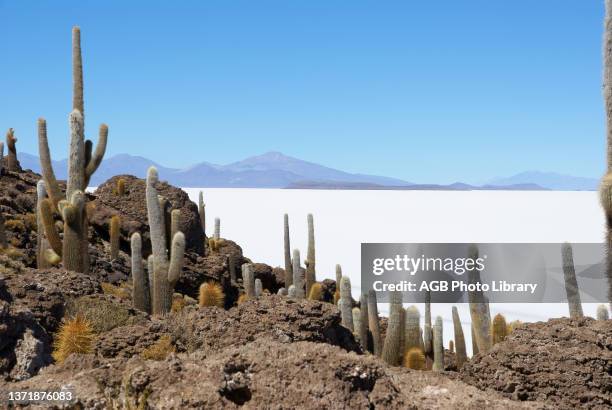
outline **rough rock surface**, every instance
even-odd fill
[[[362,409],[421,409],[544,408],[544,406],[503,400],[497,393],[485,392],[438,374],[390,369],[374,357],[355,354],[330,345],[305,341],[288,344],[266,338],[262,338],[243,346],[233,346],[211,355],[205,355],[198,351],[191,354],[172,354],[162,361],[144,360],[138,356],[132,358],[102,359],[90,355],[72,356],[62,365],[48,367],[39,375],[29,380],[13,384],[10,388],[51,390],[64,386],[73,387],[77,397],[74,407],[90,409],[97,408],[116,408],[199,409],[243,408],[250,409],[332,409],[339,408]]]
[[[612,320],[598,321],[588,318],[581,319],[552,319],[547,322],[528,323],[517,326],[505,341],[495,345],[487,354],[480,354],[464,365],[461,372],[461,379],[482,389],[487,388],[498,390],[505,396],[518,400],[537,400],[551,402],[558,408],[612,408]]]
[[[121,248],[129,252],[129,239],[132,233],[139,231],[143,239],[143,255],[147,256],[151,252],[145,194],[146,186],[145,181],[130,175],[120,175],[109,179],[97,188],[95,192],[95,209],[90,219],[93,226],[104,237],[108,238],[108,226],[110,218],[114,215],[121,214]],[[180,220],[179,229],[186,235],[186,249],[202,255],[204,247],[203,234],[199,219],[197,205],[189,200],[187,193],[160,180],[156,187],[160,195],[164,197],[172,204],[172,209],[180,209]],[[116,192],[117,182],[121,177],[125,180],[125,195],[119,196]]]

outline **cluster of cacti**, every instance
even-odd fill
[[[216,306],[222,308],[224,307],[225,295],[221,286],[217,283],[209,282],[205,282],[200,286],[199,291],[199,306],[203,307],[208,306]]]
[[[609,1],[606,1],[604,27],[605,27],[603,44],[604,64],[603,89],[606,117],[607,153],[607,169],[600,186],[600,201],[605,213],[606,223],[606,260],[605,271],[608,282],[608,301],[611,310],[612,308],[612,6]]]
[[[253,264],[246,263],[242,265],[242,275],[243,285],[245,292],[246,298],[251,299],[256,297],[255,288],[255,280],[253,268]]]
[[[290,297],[292,294],[291,288],[293,287],[294,296],[291,297],[302,299],[305,297],[304,280],[304,273],[300,263],[300,253],[298,249],[294,249],[293,252],[292,264],[293,264],[292,270],[293,272],[293,283],[288,289]]]
[[[507,324],[505,318],[502,314],[497,314],[494,318],[492,324],[491,334],[492,344],[494,345],[500,342],[504,341],[508,334],[508,329]]]
[[[305,262],[306,268],[305,278],[306,294],[310,293],[310,287],[316,282],[315,257],[315,249],[314,226],[313,217],[312,213],[307,215],[308,233],[308,240],[307,257]]]
[[[453,305],[452,310],[455,348],[456,352],[455,357],[457,367],[459,370],[466,361],[467,361],[467,357],[465,341],[463,330],[457,308]]]
[[[164,201],[160,200],[156,187],[158,180],[158,174],[155,166],[148,169],[146,184],[146,199],[152,249],[152,257],[149,262],[149,266],[153,269],[152,280],[152,314],[164,314],[170,312],[174,287],[180,276],[182,268],[185,248],[185,237],[183,233],[178,231],[173,234],[170,250],[167,245],[166,219],[162,207]]]
[[[94,335],[93,329],[91,325],[86,319],[78,314],[76,317],[67,321],[62,324],[58,333],[55,338],[53,356],[54,360],[58,363],[63,362],[66,358],[72,354],[86,354],[91,352]]]
[[[8,171],[15,172],[19,171],[20,166],[17,157],[16,145],[17,139],[14,135],[14,130],[10,127],[6,136],[7,154],[6,163],[6,167]]]
[[[342,325],[348,329],[352,332],[354,331],[354,327],[352,309],[353,305],[352,300],[351,289],[351,285],[350,278],[346,276],[342,276],[340,283],[340,300],[338,301],[338,305],[341,313]]]
[[[432,370],[436,371],[440,371],[444,370],[444,358],[443,335],[443,321],[441,317],[437,315],[433,330],[433,346],[434,360]]]
[[[397,366],[401,364],[402,357],[404,352],[401,349],[401,336],[404,326],[402,326],[402,293],[397,291],[390,293],[390,311],[387,330],[381,356],[384,361],[390,365]]]
[[[315,282],[311,287],[308,295],[308,299],[311,300],[316,301],[320,301],[322,297],[323,293],[323,288],[321,283]]]
[[[476,343],[480,352],[487,352],[491,347],[490,329],[491,321],[488,301],[482,290],[468,291],[468,297],[473,329],[476,339]],[[480,272],[476,269],[471,269],[468,273],[468,279],[470,284],[480,283]],[[478,260],[478,248],[474,245],[469,247],[468,256],[470,260]]]
[[[609,315],[608,308],[604,305],[602,304],[597,307],[596,316],[597,320],[607,320],[609,319]]]
[[[583,316],[582,308],[579,290],[576,277],[573,256],[573,252],[571,244],[565,242],[562,246],[562,262],[564,277],[565,287],[569,308],[570,318],[579,318]]]
[[[119,255],[120,230],[121,219],[119,215],[113,215],[110,220],[110,226],[109,230],[110,234],[110,257],[111,261],[117,259]]]
[[[426,370],[426,360],[425,355],[423,351],[420,347],[414,347],[409,349],[408,349],[404,356],[403,365],[408,368],[415,370]]]
[[[149,258],[150,263],[148,267],[148,275],[145,275],[143,267],[142,256],[142,241],[140,233],[137,232],[131,235],[131,264],[132,280],[133,284],[132,291],[133,304],[135,308],[145,312],[151,313],[151,301],[152,297],[151,290],[151,283],[153,268],[153,257]]]
[[[39,153],[42,173],[48,197],[41,205],[41,213],[46,236],[52,249],[62,260],[65,269],[86,273],[89,269],[88,244],[88,222],[85,204],[86,200],[85,192],[91,177],[102,161],[106,148],[108,132],[108,126],[101,124],[98,144],[94,152],[92,142],[84,139],[84,115],[82,66],[79,27],[74,27],[73,32],[73,110],[69,115],[70,135],[70,144],[68,176],[65,199],[63,199],[52,166],[48,143],[46,124],[45,120],[41,118],[38,122]],[[55,229],[53,217],[54,212],[58,212],[64,223],[64,233],[62,241]]]

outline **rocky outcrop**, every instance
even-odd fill
[[[465,364],[461,372],[461,379],[468,383],[483,389],[495,389],[505,396],[517,400],[545,400],[558,408],[572,409],[577,407],[594,408],[610,408],[612,404],[612,320],[598,321],[590,318],[570,319],[552,319],[547,322],[528,323],[517,326],[505,341],[497,344],[485,354],[480,354]]]

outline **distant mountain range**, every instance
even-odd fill
[[[91,181],[92,186],[98,185],[113,176],[127,173],[144,179],[147,169],[151,166],[157,167],[161,178],[176,186],[187,187],[254,188],[334,189],[378,189],[411,190],[593,190],[597,188],[598,180],[594,179],[575,177],[565,175],[532,171],[523,173],[507,178],[496,178],[481,186],[476,186],[458,182],[450,185],[419,184],[399,179],[381,176],[364,174],[353,174],[284,155],[278,152],[270,152],[225,165],[220,165],[204,162],[183,169],[169,168],[143,157],[121,154],[105,159]],[[23,168],[40,172],[39,157],[25,153],[19,153],[19,159]],[[54,167],[57,179],[65,179],[67,175],[67,160],[54,161]]]

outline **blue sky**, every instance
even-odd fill
[[[16,128],[19,150],[36,154],[36,118],[47,118],[52,153],[57,159],[66,157],[70,103],[70,28],[81,25],[85,73],[86,129],[91,139],[102,121],[110,127],[108,155],[125,152],[144,156],[169,166],[181,167],[202,161],[226,163],[272,150],[348,171],[394,176],[417,182],[476,182],[529,170],[553,171],[582,176],[600,177],[604,169],[605,128],[601,84],[601,49],[603,0],[320,1],[308,0],[180,1],[0,1],[1,34],[0,47],[0,129]]]

